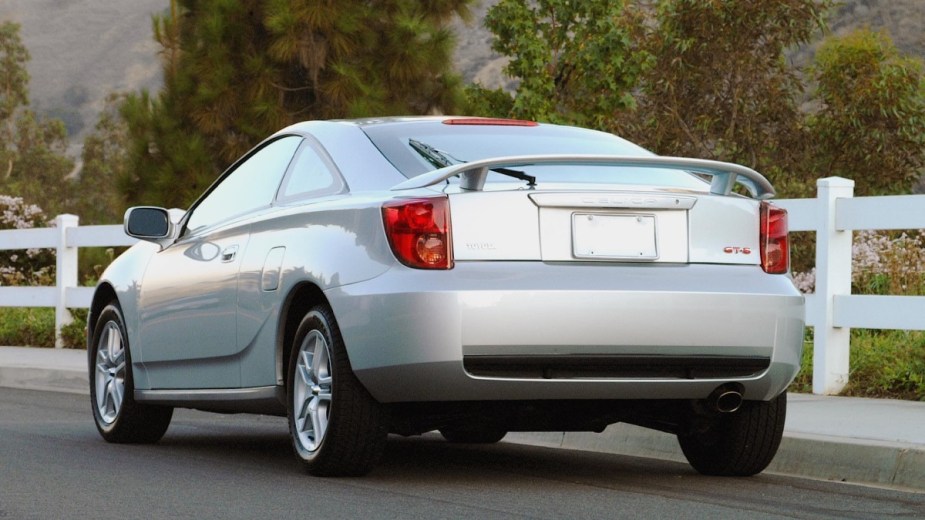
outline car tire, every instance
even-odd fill
[[[701,474],[717,476],[750,476],[761,472],[770,464],[778,449],[782,438],[786,414],[786,392],[769,401],[745,401],[738,411],[717,416],[707,423],[704,428],[692,433],[678,435],[679,444],[689,463]]]
[[[121,310],[117,304],[111,303],[104,308],[96,322],[88,349],[90,384],[90,396],[94,419],[97,429],[106,441],[116,443],[154,443],[161,439],[169,427],[173,412],[172,407],[147,405],[136,402],[133,397],[134,389],[129,342]]]
[[[493,428],[485,428],[476,427],[472,428],[443,428],[439,430],[444,439],[451,443],[490,444],[496,443],[503,439],[508,432],[505,430]]]
[[[287,396],[290,433],[296,454],[309,474],[317,476],[360,476],[368,473],[381,458],[387,439],[387,420],[384,408],[369,394],[353,373],[344,344],[332,312],[327,306],[318,306],[309,311],[302,320],[295,335],[287,375]]]

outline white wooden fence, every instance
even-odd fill
[[[852,230],[925,229],[925,195],[866,197],[853,197],[854,181],[836,177],[817,180],[817,199],[784,199],[774,202],[788,210],[790,231],[816,231],[816,294],[807,295],[806,323],[814,328],[813,394],[836,395],[848,382],[850,328],[925,330],[925,296],[880,296],[851,294],[851,278]]]
[[[852,230],[925,229],[925,195],[853,198],[854,181],[835,177],[817,180],[818,195],[813,199],[782,199],[774,202],[788,210],[790,231],[816,231],[816,294],[807,295],[806,321],[814,330],[814,359],[813,392],[817,394],[837,394],[848,381],[850,328],[925,330],[925,296],[875,296],[851,294]],[[0,307],[56,307],[56,345],[61,346],[60,328],[71,320],[67,308],[87,308],[91,303],[93,288],[77,286],[77,252],[79,247],[107,247],[132,245],[136,240],[125,235],[120,225],[78,227],[78,216],[62,215],[55,219],[55,228],[0,231],[0,250],[39,248],[54,248],[57,253],[56,287],[0,287]]]
[[[55,322],[56,347],[62,347],[61,327],[72,321],[68,308],[90,308],[94,288],[78,286],[78,247],[103,247],[126,246],[134,244],[137,240],[124,234],[123,225],[78,226],[79,218],[74,215],[65,214],[56,217],[54,227],[0,231],[0,250],[17,250],[37,248],[50,248],[56,250],[56,287],[0,287],[0,307],[56,307]]]

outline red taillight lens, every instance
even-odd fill
[[[766,273],[777,274],[783,274],[788,272],[790,259],[788,234],[787,211],[766,202],[761,202],[760,209],[760,250],[762,267]]]
[[[453,265],[448,199],[444,197],[396,200],[383,205],[383,217],[387,236],[393,252],[402,263],[411,267],[427,269],[451,269]]]

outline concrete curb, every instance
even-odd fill
[[[925,492],[925,446],[897,443],[893,444],[790,433],[785,434],[775,459],[765,472],[769,473],[818,479],[897,488],[917,492]],[[614,424],[601,433],[576,432],[554,433],[512,433],[505,437],[506,442],[667,460],[687,463],[674,435],[626,424]]]
[[[0,387],[7,387],[34,390],[46,390],[89,395],[89,378],[87,368],[87,353],[83,350],[69,350],[30,348],[2,348],[0,352]]]

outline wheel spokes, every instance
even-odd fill
[[[295,427],[299,443],[306,451],[315,451],[320,445],[327,430],[332,398],[332,383],[329,346],[323,335],[318,330],[312,330],[301,343],[293,391],[293,409],[299,411],[295,416]]]
[[[97,344],[96,368],[94,376],[97,408],[101,419],[106,425],[114,422],[120,411],[124,400],[126,361],[121,329],[117,323],[113,321],[107,322]]]

